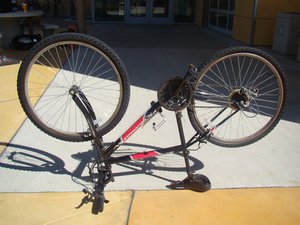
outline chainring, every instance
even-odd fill
[[[174,78],[163,82],[159,89],[157,93],[159,103],[166,109],[172,111],[180,111],[186,108],[190,103],[192,99],[193,93],[193,91],[191,85],[186,81],[183,78],[177,77]]]

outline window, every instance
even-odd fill
[[[210,0],[209,3],[209,27],[213,28],[222,32],[230,34],[232,30],[233,26],[234,10],[234,5],[235,1],[233,0]]]
[[[193,23],[195,19],[195,0],[175,0],[174,11],[174,22],[177,23]]]
[[[153,0],[153,17],[168,17],[169,15],[169,0]]]
[[[94,0],[95,16],[95,20],[98,21],[124,21],[124,0]]]
[[[145,17],[147,12],[147,7],[146,0],[131,0],[130,3],[130,16],[135,17]]]
[[[219,8],[218,7],[218,0],[211,0],[210,3],[210,8],[215,9]]]

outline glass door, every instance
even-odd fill
[[[172,4],[174,0],[128,0],[126,4],[126,21],[127,23],[136,24],[159,24],[163,23],[167,24],[172,22],[172,18],[173,14],[172,10],[173,4]]]
[[[150,1],[151,5],[150,6],[150,23],[153,24],[169,24],[172,22],[173,14],[173,10],[172,12],[173,6],[173,1],[171,0],[154,0]]]
[[[143,24],[148,23],[149,13],[149,9],[148,11],[149,5],[149,1],[147,0],[128,0],[126,6],[126,21],[127,23],[136,24]]]
[[[93,20],[96,21],[118,22],[120,22],[124,21],[124,0],[93,0],[93,11],[94,16]]]

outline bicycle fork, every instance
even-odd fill
[[[98,125],[94,122],[96,122],[96,117],[94,113],[93,109],[91,105],[84,94],[80,91],[81,90],[74,85],[69,91],[75,103],[79,108],[84,115],[88,123],[92,139],[92,144],[94,149],[97,153],[97,157],[90,167],[88,166],[90,178],[94,184],[93,191],[88,188],[84,188],[83,192],[88,195],[88,201],[93,201],[92,211],[93,215],[103,211],[104,203],[110,202],[105,198],[104,193],[104,188],[109,182],[114,180],[111,169],[111,165],[105,159],[104,153],[105,149],[103,145],[103,141],[102,137],[98,135],[97,131]],[[94,172],[96,169],[96,173]]]

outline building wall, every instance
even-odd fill
[[[38,1],[43,9],[44,9],[46,15],[48,16],[52,16],[67,17],[74,16],[75,12],[75,10],[73,7],[74,0],[38,0]],[[92,15],[92,0],[84,0],[86,12],[85,11],[86,16],[91,17]]]
[[[281,12],[299,12],[300,14],[300,0],[277,0],[276,3],[272,0],[260,0],[260,3],[258,7],[257,14],[256,26],[254,39],[254,43],[258,45],[272,45],[275,31],[276,21],[277,14]]]
[[[233,30],[233,38],[247,44],[260,45],[272,45],[275,30],[276,20],[277,14],[281,12],[300,12],[300,0],[258,0],[256,19],[253,27],[253,14],[254,4],[255,0],[236,0],[235,3],[235,12]]]
[[[199,26],[203,26],[203,19],[204,9],[205,11],[204,6],[204,0],[195,0],[195,24]]]
[[[254,5],[254,1],[252,0],[244,0],[242,1],[235,1],[235,7],[233,29],[232,37],[237,40],[241,41],[241,42],[249,44],[250,42],[252,19],[253,9]]]

